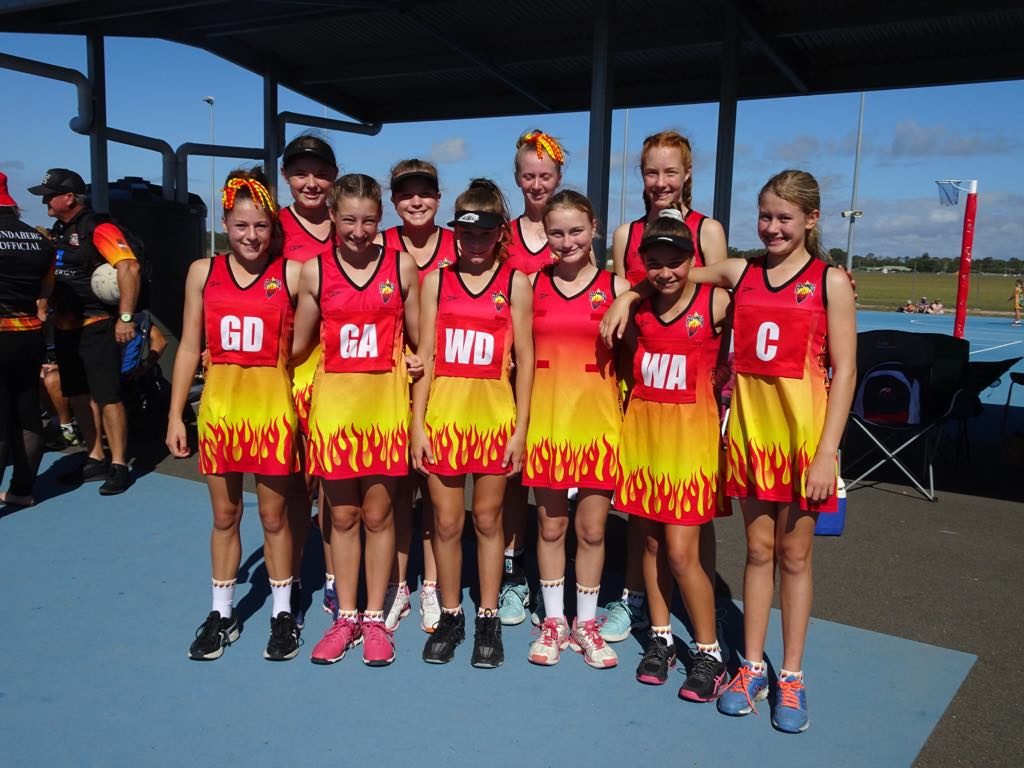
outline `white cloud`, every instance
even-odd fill
[[[432,145],[429,155],[429,159],[435,163],[453,163],[469,159],[470,155],[464,138],[460,137],[453,137]]]
[[[976,133],[969,135],[957,133],[944,125],[923,126],[918,124],[913,120],[908,119],[896,124],[890,150],[893,157],[961,156],[996,155],[1005,154],[1019,147],[1019,142],[1008,139],[1001,134],[987,134]]]

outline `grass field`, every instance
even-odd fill
[[[859,306],[883,309],[896,309],[909,299],[916,304],[922,296],[941,299],[949,313],[954,310],[957,290],[957,275],[951,274],[894,273],[855,271]],[[976,274],[971,276],[968,310],[1010,312],[1013,305],[1006,299],[1012,294],[1014,279],[1003,276]]]

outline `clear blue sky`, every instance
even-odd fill
[[[959,253],[963,208],[940,208],[934,179],[979,178],[980,190],[974,257],[1024,257],[1024,80],[988,84],[867,93],[858,207],[866,214],[857,224],[854,252],[893,256],[954,256]],[[107,40],[108,122],[111,126],[164,139],[175,147],[186,141],[209,141],[209,109],[201,97],[215,97],[217,143],[251,146],[262,145],[261,79],[195,48],[158,41],[112,38]],[[846,223],[839,215],[850,203],[859,94],[848,94],[740,102],[729,244],[742,248],[756,247],[756,192],[768,177],[782,168],[797,167],[813,172],[823,187],[822,217],[826,247],[846,247]],[[386,181],[389,167],[400,158],[416,156],[434,159],[441,171],[444,215],[469,178],[488,175],[502,184],[516,213],[522,202],[512,180],[513,145],[520,132],[537,126],[561,138],[569,153],[565,185],[585,190],[588,129],[586,113],[567,114],[388,125],[375,137],[328,133],[344,171],[364,172]],[[49,167],[72,167],[89,179],[88,139],[67,128],[76,106],[73,86],[0,69],[0,90],[6,107],[0,125],[0,167],[10,178],[12,192],[32,224],[45,223],[45,210],[25,190]],[[715,162],[717,105],[630,109],[626,169],[626,218],[642,213],[637,154],[644,135],[674,127],[689,137],[694,149],[694,208],[711,214]],[[82,37],[0,34],[0,51],[86,71],[85,42]],[[155,153],[111,143],[109,153],[110,179],[132,174],[160,182],[160,160]],[[609,225],[619,224],[625,114],[618,110],[613,125]],[[210,191],[209,159],[196,157],[190,162],[190,191],[208,199]],[[279,109],[322,115],[323,107],[281,88]],[[236,161],[219,159],[215,170],[219,181]],[[389,209],[384,224],[397,220]]]

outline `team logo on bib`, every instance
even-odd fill
[[[265,293],[267,299],[271,299],[281,289],[282,285],[281,281],[275,277],[265,279],[263,286]]]
[[[389,302],[394,292],[394,284],[389,280],[383,280],[378,284],[378,288],[381,299],[385,303]]]
[[[607,302],[607,295],[602,289],[594,289],[589,292],[589,299],[592,310],[595,311]]]
[[[500,312],[504,309],[508,302],[508,299],[502,291],[500,290],[492,292],[491,297],[496,310],[496,311]]]
[[[810,297],[816,292],[816,286],[813,282],[805,282],[797,283],[795,287],[795,296],[798,304]]]
[[[454,259],[447,256],[443,256],[439,261],[438,268],[444,268],[450,266],[455,263]]]
[[[699,313],[694,313],[687,316],[685,322],[686,327],[689,337],[693,338],[696,333],[705,325],[705,318]]]

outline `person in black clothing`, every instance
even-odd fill
[[[40,416],[38,378],[45,351],[42,315],[45,311],[37,302],[49,293],[51,271],[54,259],[54,248],[40,233],[20,220],[18,206],[8,192],[6,175],[0,172],[0,480],[10,457],[13,464],[13,473],[9,491],[0,493],[0,503],[22,506],[35,504],[32,491],[44,445],[42,420]]]
[[[104,496],[123,492],[130,484],[126,455],[127,433],[126,411],[121,399],[120,348],[137,334],[133,319],[140,287],[139,263],[120,229],[106,215],[94,212],[89,205],[84,180],[75,172],[57,167],[47,171],[40,185],[29,188],[29,193],[41,196],[49,214],[57,219],[52,231],[56,254],[53,300],[56,354],[63,393],[70,399],[89,454],[79,469],[58,479],[65,483],[74,484],[96,480],[104,481],[98,492]],[[105,262],[115,266],[120,297],[117,306],[104,305],[91,288],[92,273]],[[98,429],[90,408],[93,401],[97,404],[103,428]],[[111,455],[109,462],[104,452],[101,434],[106,433]]]

